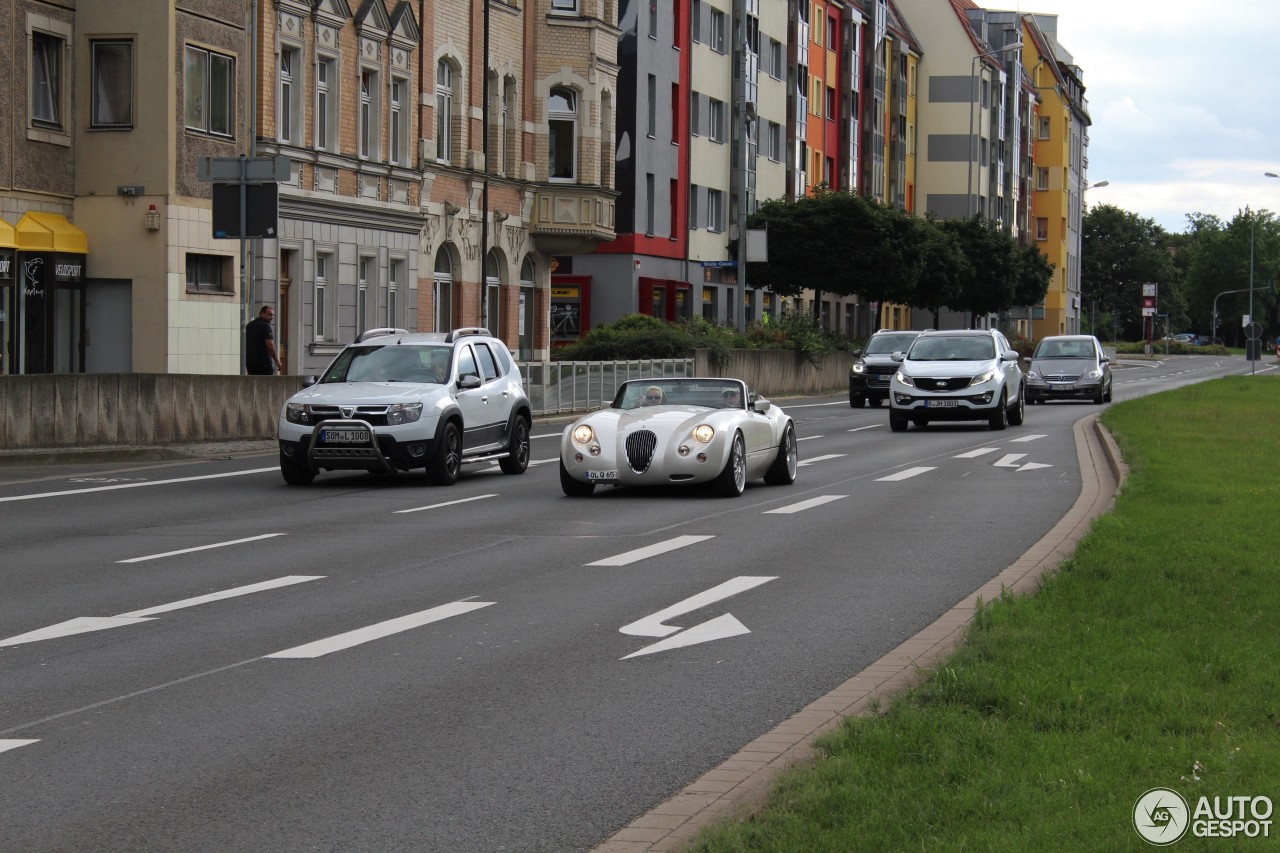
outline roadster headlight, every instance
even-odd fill
[[[704,444],[710,443],[715,435],[715,430],[710,424],[700,424],[694,428],[692,435],[698,441]]]
[[[421,415],[423,406],[419,403],[405,403],[395,404],[389,407],[386,413],[386,419],[389,426],[411,423],[418,421]]]
[[[907,386],[914,387],[914,382],[911,377],[904,373],[904,372],[900,370],[896,373],[895,377],[899,382]]]
[[[285,418],[287,422],[298,424],[307,425],[311,425],[310,410],[308,405],[296,403],[288,403],[285,408]]]
[[[591,427],[586,424],[581,424],[574,428],[572,435],[573,440],[579,444],[586,444],[592,441],[594,437],[594,433]]]

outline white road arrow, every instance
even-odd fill
[[[319,579],[324,576],[286,576],[274,580],[243,586],[180,601],[110,617],[80,617],[23,634],[0,640],[0,647],[29,643],[130,625],[152,620],[156,614],[163,613],[272,589]]]
[[[679,627],[662,624],[666,620],[697,610],[724,599],[774,580],[777,576],[740,576],[682,601],[663,610],[622,627],[620,633],[638,636],[666,637],[681,631]],[[748,629],[729,613],[695,626],[673,637],[626,656],[622,659],[748,633]]]
[[[0,752],[3,752],[39,742],[39,739],[6,739],[0,741]]]
[[[1018,460],[1024,458],[1026,454],[1007,454],[994,463],[994,467],[1018,468]]]

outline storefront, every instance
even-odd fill
[[[85,265],[88,248],[87,235],[60,214],[30,211],[12,229],[13,252],[9,278],[0,277],[0,337],[4,344],[4,372],[23,374],[48,373],[78,373],[84,371],[84,343]],[[0,241],[6,234],[0,230]]]

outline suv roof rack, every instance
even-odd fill
[[[451,343],[462,337],[475,335],[492,336],[490,331],[486,328],[478,327],[462,327],[449,332],[446,338],[446,342]]]
[[[399,334],[408,334],[408,329],[389,327],[377,328],[367,330],[359,335],[356,342],[362,342],[371,338]]]

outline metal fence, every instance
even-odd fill
[[[559,361],[522,363],[518,365],[534,415],[566,414],[594,410],[610,403],[622,382],[633,379],[685,378],[694,376],[694,358],[677,359],[647,359],[608,361]]]

